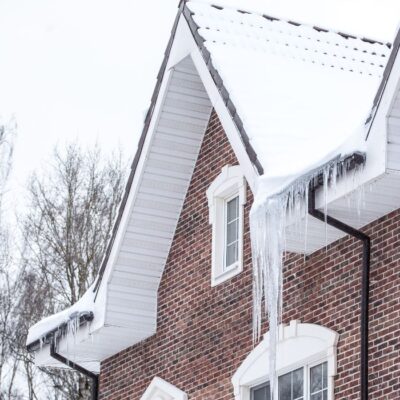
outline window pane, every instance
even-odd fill
[[[230,222],[238,218],[239,204],[239,199],[240,198],[236,197],[231,200],[227,202],[227,222]]]
[[[291,397],[291,373],[289,373],[280,377],[279,378],[279,400],[292,400]]]
[[[301,368],[279,377],[279,400],[299,400],[303,399],[304,394],[303,390],[303,368]]]
[[[252,392],[251,400],[270,400],[270,395],[269,384],[265,384],[265,385],[256,389],[253,389]]]
[[[310,387],[311,393],[314,393],[323,389],[322,374],[322,364],[321,364],[310,369]]]
[[[227,228],[227,243],[228,245],[238,240],[238,219],[235,220],[235,221],[228,223]]]
[[[292,392],[293,399],[301,399],[303,396],[303,370],[302,368],[297,370],[292,373],[292,388],[293,394]]]
[[[327,384],[328,386],[327,379],[327,364],[326,362],[313,367],[310,370],[310,396],[311,400],[327,400]]]
[[[239,243],[235,242],[234,243],[228,246],[227,245],[226,260],[226,267],[228,267],[234,263],[238,260],[238,244]]]

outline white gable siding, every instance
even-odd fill
[[[130,328],[144,338],[155,332],[156,326],[157,290],[178,220],[211,111],[212,107],[204,87],[190,58],[186,58],[175,67],[171,75],[166,94],[152,140],[151,148],[142,171],[141,179],[124,237],[120,246],[120,251],[110,279],[108,283],[108,296],[105,325]]]

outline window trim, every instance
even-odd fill
[[[298,368],[307,366],[307,369],[326,361],[327,365],[328,387],[328,400],[334,400],[334,394],[333,388],[334,378],[337,372],[337,363],[336,361],[338,334],[330,329],[314,324],[301,323],[295,320],[288,325],[280,325],[279,330],[279,337],[277,353],[277,376],[281,376]],[[264,336],[263,340],[252,350],[239,367],[232,378],[235,400],[251,400],[251,388],[261,385],[269,380],[269,364],[268,360],[269,346],[269,331]],[[309,390],[308,385],[304,390]]]
[[[179,400],[187,400],[188,398],[187,394],[170,383],[159,377],[155,376],[139,400],[148,400],[159,399],[164,400],[168,399]]]
[[[215,286],[222,283],[243,271],[243,235],[244,213],[244,206],[246,203],[246,182],[240,166],[227,165],[222,168],[221,172],[212,183],[206,192],[209,210],[209,222],[212,226],[212,257],[211,280],[211,286]],[[226,220],[227,202],[237,196],[239,201],[238,230],[238,261],[225,268],[226,247],[227,233]]]

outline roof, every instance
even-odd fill
[[[302,168],[313,156],[317,147],[322,151],[332,147],[333,143],[326,144],[327,140],[333,137],[335,142],[340,143],[355,130],[363,126],[369,112],[387,61],[389,46],[380,42],[281,20],[264,15],[246,13],[245,11],[222,8],[203,3],[182,2],[165,54],[151,102],[118,215],[94,290],[98,294],[122,220],[139,166],[139,160],[145,155],[144,148],[154,114],[181,16],[185,19],[210,74],[237,129],[243,146],[258,175],[273,175],[279,173],[287,173],[287,169],[276,171],[276,166],[292,169]],[[299,148],[304,150],[304,157],[299,159]],[[290,148],[286,147],[288,137],[292,144]],[[332,100],[341,98],[340,104]],[[81,310],[77,311],[90,311],[87,307]],[[310,80],[318,84],[310,85]]]
[[[215,81],[229,97],[242,121],[249,143],[266,176],[272,177],[292,174],[306,169],[315,158],[315,153],[327,154],[339,146],[363,126],[373,106],[373,101],[382,78],[390,50],[388,45],[372,40],[282,20],[267,16],[195,2],[188,2],[185,14],[200,45],[206,60],[210,59],[219,76]]]

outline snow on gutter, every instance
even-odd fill
[[[80,300],[72,306],[58,313],[43,319],[34,325],[29,330],[27,340],[27,350],[31,352],[39,350],[43,345],[48,344],[56,335],[62,337],[70,333],[75,334],[81,326],[82,326],[93,321],[94,317],[94,310],[95,306],[94,299],[93,284]]]

